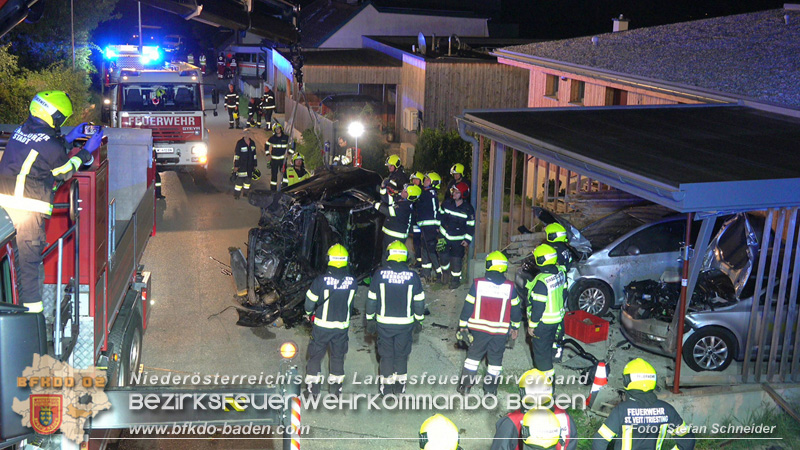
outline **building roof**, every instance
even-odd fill
[[[458,120],[469,131],[478,133],[511,147],[681,212],[730,210],[741,211],[800,205],[800,160],[795,155],[800,136],[800,119],[740,105],[699,105],[550,108],[498,111],[467,111]]]
[[[303,52],[304,62],[304,66],[353,66],[376,67],[402,67],[402,61],[375,50],[367,48],[360,49],[305,49]],[[288,59],[289,51],[280,49],[278,53]]]
[[[784,9],[771,10],[597,35],[598,45],[593,45],[590,37],[535,43],[505,48],[494,52],[498,56],[522,61],[532,64],[556,61],[587,68],[678,84],[791,107],[800,107],[800,11]],[[788,15],[788,24],[783,18]]]
[[[301,10],[302,44],[307,48],[318,47],[365,8],[371,5],[379,12],[384,13],[414,15],[441,16],[479,18],[484,17],[467,10],[444,10],[432,8],[423,1],[408,3],[401,6],[392,6],[392,2],[381,0],[367,0],[357,4],[349,4],[343,1],[325,0],[317,0]]]
[[[425,55],[411,50],[418,45],[418,36],[363,36],[364,46],[378,49],[397,58],[402,60],[402,54],[412,54],[429,62],[494,62],[498,59],[490,53],[498,48],[515,44],[530,43],[531,39],[477,37],[459,37],[458,40],[462,43],[463,49],[457,51],[457,41],[451,41],[451,56],[448,56],[448,42],[449,36],[436,36],[437,51],[429,50],[434,45],[432,36],[425,36],[428,51]]]

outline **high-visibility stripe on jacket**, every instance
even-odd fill
[[[561,322],[565,314],[563,293],[566,285],[566,275],[563,267],[557,265],[557,271],[555,274],[546,272],[541,272],[532,280],[526,286],[530,292],[529,298],[530,300],[528,308],[529,326],[534,327],[541,321],[546,324],[555,324]],[[536,312],[541,308],[535,308],[534,302],[540,302],[546,304],[540,317]]]
[[[422,194],[414,205],[414,220],[416,227],[436,227],[438,229],[441,223],[439,219],[439,205],[437,193],[434,189],[424,189]]]
[[[460,316],[459,327],[483,332],[495,335],[503,335],[508,333],[510,328],[519,329],[522,316],[520,301],[513,282],[506,280],[504,275],[498,272],[487,272],[486,277],[475,279],[467,296]]]
[[[238,109],[239,105],[239,94],[235,92],[231,93],[227,93],[224,100],[225,107],[229,109]]]
[[[282,136],[273,135],[269,138],[265,146],[265,150],[268,155],[274,160],[282,160],[285,158],[287,150],[289,146],[289,137],[285,134],[280,135]]]
[[[390,203],[380,202],[375,204],[376,209],[386,217],[382,230],[385,234],[401,240],[407,239],[411,227],[412,217],[412,208],[411,203],[407,200],[399,198],[395,199],[390,196]]]
[[[406,264],[393,261],[390,261],[376,270],[372,278],[366,308],[366,320],[376,319],[378,323],[390,325],[407,325],[424,319],[425,299],[425,294],[418,274],[408,268]]]
[[[237,170],[237,175],[241,176],[245,176],[252,172],[257,166],[257,149],[255,141],[251,140],[248,142],[243,138],[236,142],[233,165]]]

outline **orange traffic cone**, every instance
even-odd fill
[[[597,366],[594,379],[589,396],[586,401],[586,406],[591,409],[595,400],[596,400],[597,395],[602,387],[608,384],[605,361],[600,361]]]

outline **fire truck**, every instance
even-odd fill
[[[119,128],[140,128],[152,130],[155,157],[158,170],[189,170],[204,174],[208,166],[209,134],[206,125],[204,91],[201,68],[185,63],[168,63],[154,70],[151,64],[158,61],[160,54],[156,51],[137,53],[131,58],[129,46],[106,47],[106,57],[113,59],[114,65],[110,67],[108,74],[109,91],[104,101],[102,118],[105,124]],[[213,115],[217,115],[216,106],[219,102],[219,93],[212,88]]]

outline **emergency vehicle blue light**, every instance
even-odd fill
[[[161,58],[161,54],[158,46],[143,46],[142,49],[141,63],[146,64],[157,63]]]
[[[113,59],[119,56],[118,55],[110,46],[105,48],[104,52],[105,56],[105,58],[109,59]]]

